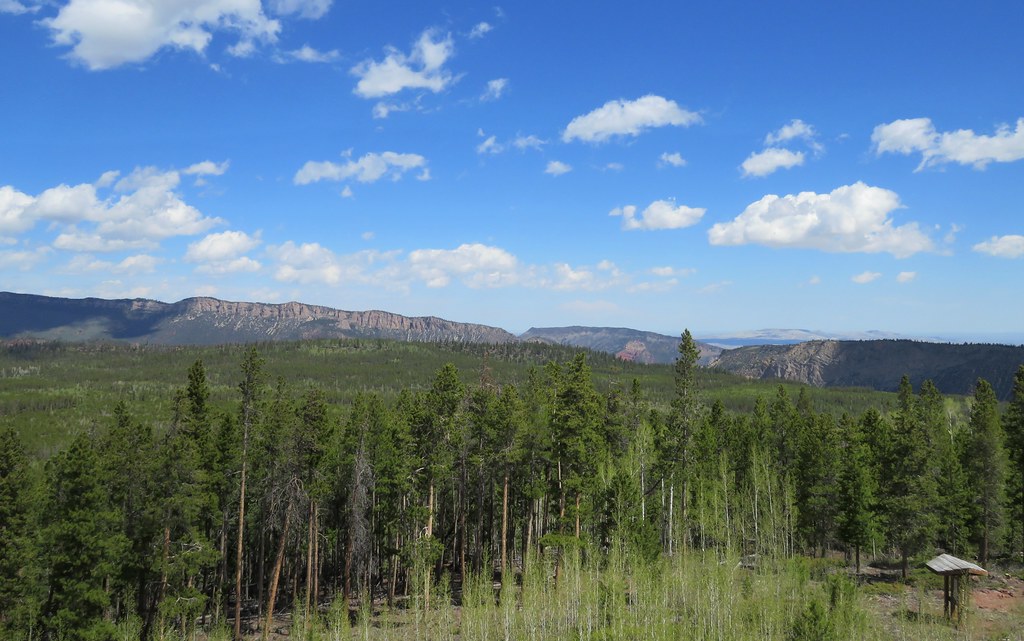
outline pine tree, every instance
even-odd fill
[[[979,379],[975,388],[970,418],[971,437],[969,447],[965,453],[969,484],[975,509],[973,538],[978,546],[980,564],[987,564],[993,546],[998,545],[1000,530],[1005,524],[1005,511],[1007,459],[1005,448],[1005,438],[998,412],[998,403],[994,391],[987,381]]]
[[[919,552],[934,539],[939,527],[937,506],[939,501],[939,491],[936,475],[929,473],[933,451],[932,436],[924,427],[918,413],[916,400],[908,377],[903,375],[899,388],[893,432],[893,447],[891,461],[891,478],[883,504],[886,510],[886,522],[889,538],[901,552],[903,579],[908,575],[909,557]]]
[[[28,458],[17,433],[11,428],[0,429],[0,635],[10,638],[30,627],[34,611],[32,606],[36,596],[29,566],[31,534],[34,527],[31,510],[32,490]]]
[[[558,478],[560,500],[559,515],[564,527],[565,523],[568,496],[574,499],[573,516],[575,520],[574,532],[576,537],[580,537],[583,499],[593,488],[591,484],[598,462],[604,455],[602,431],[602,407],[601,398],[593,388],[590,369],[586,362],[585,354],[579,353],[567,364],[556,389],[550,416],[553,441],[553,453],[559,469]]]
[[[854,552],[856,573],[860,574],[860,564],[861,550],[870,543],[876,531],[877,525],[875,510],[875,479],[871,469],[870,452],[861,430],[861,426],[844,414],[839,426],[844,448],[840,455],[841,465],[839,474],[838,493],[838,539]]]
[[[42,627],[49,638],[59,638],[71,641],[95,641],[114,638],[115,627],[104,615],[111,599],[104,585],[116,571],[116,562],[125,548],[124,536],[118,532],[120,516],[110,503],[106,488],[102,485],[103,473],[100,459],[89,437],[83,434],[77,437],[68,448],[48,464],[48,483],[46,505],[39,539],[41,562],[46,569],[47,598],[43,608]]]
[[[967,523],[970,512],[970,497],[962,465],[958,440],[945,410],[945,400],[930,379],[921,384],[918,399],[918,409],[923,431],[929,434],[933,445],[928,472],[935,477],[940,496],[936,509],[939,523],[938,540],[939,547],[954,555],[962,554],[967,540]]]
[[[1024,558],[1024,364],[1022,364],[1015,373],[1012,397],[1003,418],[1003,424],[1007,438],[1007,449],[1009,462],[1010,476],[1009,488],[1011,497],[1010,504],[1019,535],[1021,558]]]

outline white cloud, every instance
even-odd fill
[[[251,236],[241,231],[226,231],[210,234],[198,241],[189,244],[184,258],[185,262],[198,263],[222,262],[231,260],[256,248],[261,242],[258,236]]]
[[[17,15],[27,13],[33,13],[39,10],[39,6],[28,6],[21,3],[16,0],[0,0],[0,13],[7,13]]]
[[[711,245],[733,245],[756,244],[781,248],[811,248],[829,252],[859,252],[872,253],[887,252],[899,258],[934,249],[932,240],[913,222],[897,227],[890,215],[902,206],[895,192],[858,182],[852,185],[840,187],[827,194],[808,192],[785,196],[767,195],[750,205],[731,222],[716,224],[707,232]]]
[[[616,171],[616,172],[624,170],[624,164],[617,162],[608,162],[604,167],[605,170],[612,171]]]
[[[622,216],[622,230],[650,230],[677,229],[691,226],[699,222],[706,212],[706,208],[694,208],[683,205],[676,206],[675,201],[671,199],[654,201],[643,210],[638,220],[636,216],[637,206],[629,205],[611,210],[609,216]]]
[[[336,61],[340,58],[340,52],[336,49],[328,51],[321,51],[306,44],[298,49],[285,52],[285,57],[282,61],[290,60],[311,63],[324,63]]]
[[[764,142],[765,146],[770,146],[790,141],[796,139],[802,139],[813,145],[818,145],[814,141],[817,135],[815,128],[799,119],[794,119],[789,124],[785,125],[775,132],[767,134]]]
[[[338,285],[344,283],[365,283],[372,282],[368,270],[376,263],[382,262],[389,263],[397,252],[382,252],[367,250],[348,255],[339,255],[318,243],[310,243],[296,244],[290,240],[280,245],[267,247],[267,255],[276,262],[275,279],[284,282],[296,282],[302,284],[320,283],[330,285]],[[384,277],[381,284],[387,284],[389,278]]]
[[[404,112],[412,109],[412,105],[408,103],[391,103],[380,101],[375,104],[372,110],[372,117],[375,119],[385,119],[393,112]]]
[[[49,248],[44,247],[33,250],[0,250],[0,270],[13,269],[21,271],[27,271],[32,269],[45,259],[50,252]]]
[[[453,278],[457,278],[471,288],[499,287],[517,283],[519,279],[518,270],[518,262],[515,256],[501,248],[476,243],[463,244],[453,250],[433,249],[423,249],[409,252],[408,263],[414,277],[432,288],[448,286]]]
[[[526,135],[528,136],[517,135],[515,139],[513,139],[512,144],[513,146],[522,151],[529,149],[541,150],[543,146],[548,142],[534,135]]]
[[[850,279],[855,283],[860,284],[866,284],[871,282],[879,278],[882,274],[878,272],[866,271],[862,273],[854,276]]]
[[[454,53],[454,47],[450,34],[441,38],[438,32],[429,29],[423,32],[408,55],[389,47],[383,61],[364,60],[352,68],[351,73],[360,78],[354,92],[363,98],[375,98],[394,94],[407,89],[424,89],[437,93],[449,86],[456,78],[442,67]]]
[[[373,240],[375,237],[375,232],[371,231],[365,231],[367,232],[363,232],[360,236],[363,240],[368,241]]]
[[[27,231],[35,225],[35,219],[25,211],[33,204],[35,199],[27,194],[21,192],[10,186],[0,186],[0,240],[4,239],[4,234],[15,234]]]
[[[223,274],[259,271],[262,267],[261,263],[247,256],[243,256],[229,260],[202,264],[196,267],[197,272],[217,275]]]
[[[355,194],[349,185],[345,185],[340,194],[342,198],[352,198]]]
[[[329,161],[308,161],[298,170],[293,179],[295,184],[304,185],[324,180],[343,181],[351,178],[364,183],[372,183],[386,176],[396,181],[409,170],[420,168],[426,171],[426,160],[422,155],[387,151],[382,153],[368,153],[357,160],[348,160],[342,164]],[[425,175],[429,178],[429,172]]]
[[[277,15],[296,15],[302,18],[313,19],[317,19],[323,16],[329,11],[333,0],[270,0],[268,4]]]
[[[950,162],[972,166],[976,169],[984,169],[990,162],[1013,162],[1024,158],[1024,118],[1018,118],[1014,130],[1007,124],[999,125],[993,135],[980,135],[969,129],[938,133],[929,117],[899,120],[876,126],[872,134],[872,139],[877,154],[896,153],[907,155],[917,152],[921,153],[922,159],[915,171],[920,171],[928,167]]]
[[[992,256],[1004,258],[1019,258],[1024,256],[1024,235],[1006,235],[1002,236],[994,236],[989,240],[975,244],[972,249],[978,252],[988,254]]]
[[[679,152],[668,153],[668,152],[661,153],[659,165],[663,166],[682,167],[686,165],[686,161]]]
[[[822,280],[818,275],[812,275],[806,284],[812,286],[821,284]]]
[[[219,176],[223,175],[229,167],[230,161],[225,161],[220,163],[216,163],[212,161],[206,160],[192,165],[182,171],[185,174],[190,175],[207,176],[205,175]]]
[[[484,21],[475,25],[469,33],[469,39],[476,39],[481,38],[494,29],[493,26]]]
[[[486,101],[491,100],[496,100],[502,96],[508,84],[508,78],[498,78],[488,81],[486,89],[484,93],[480,99]]]
[[[162,171],[150,167],[136,169],[126,177],[116,180],[117,172],[106,172],[95,184],[59,185],[32,197],[8,187],[0,187],[0,233],[26,231],[39,219],[63,227],[54,242],[54,247],[76,251],[111,251],[155,247],[160,240],[175,236],[186,236],[202,233],[224,221],[205,216],[194,207],[184,202],[176,190],[180,182],[180,171]],[[114,192],[101,199],[97,188]]]
[[[560,161],[553,160],[548,162],[546,167],[544,173],[555,176],[559,176],[572,171],[572,167],[569,165]]]
[[[203,54],[216,31],[236,32],[240,39],[233,47],[239,51],[253,48],[256,41],[275,42],[281,27],[279,21],[267,18],[258,0],[71,0],[53,17],[42,20],[41,24],[50,30],[54,44],[71,48],[69,56],[92,70],[108,69],[129,63],[143,62],[165,47]]]
[[[477,154],[501,154],[504,150],[504,146],[497,142],[496,137],[492,135],[479,144],[476,148]]]
[[[804,164],[804,153],[781,148],[769,148],[759,152],[753,153],[742,163],[741,167],[745,176],[763,177],[781,169],[786,169]]]
[[[908,271],[903,271],[898,274],[896,278],[899,283],[904,284],[911,282],[916,278],[917,274],[916,272]]]
[[[678,276],[683,277],[690,277],[698,271],[694,268],[686,268],[680,269],[669,266],[663,266],[661,267],[657,267],[650,269],[651,273],[657,276],[666,277]]]
[[[107,271],[115,273],[127,273],[134,274],[154,272],[157,265],[163,262],[159,258],[145,254],[129,256],[117,263],[100,260],[89,254],[80,254],[73,257],[66,266],[65,271],[69,273],[77,273],[91,271]]]
[[[682,108],[675,102],[656,95],[648,95],[633,101],[619,100],[609,101],[599,108],[573,119],[562,133],[563,141],[581,140],[587,142],[603,142],[615,136],[636,136],[650,128],[666,126],[688,126],[702,122],[700,115]]]

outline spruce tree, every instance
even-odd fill
[[[983,379],[979,379],[975,388],[970,418],[971,436],[968,449],[965,453],[969,484],[975,509],[973,539],[978,547],[979,560],[982,565],[987,563],[993,547],[998,545],[1001,529],[1005,524],[1005,510],[1007,460],[1005,448],[1005,439],[998,411],[998,401],[990,384]]]
[[[46,570],[47,598],[43,607],[42,626],[46,636],[71,641],[99,641],[115,638],[114,624],[105,615],[111,598],[104,584],[115,574],[117,562],[125,547],[125,540],[118,530],[120,516],[110,503],[110,497],[102,482],[104,477],[100,458],[88,435],[83,434],[75,438],[71,445],[48,464],[48,484],[45,510],[39,539],[41,563]]]
[[[10,428],[0,429],[0,636],[13,639],[16,634],[24,633],[32,625],[34,593],[33,568],[29,567],[31,536],[34,526],[31,509],[32,491],[28,457],[16,432]]]
[[[844,450],[840,454],[840,467],[838,489],[838,539],[853,551],[856,574],[860,573],[861,549],[869,545],[878,525],[875,510],[875,497],[876,481],[871,469],[870,452],[859,424],[844,414],[839,426]]]
[[[1003,425],[1006,433],[1010,475],[1009,485],[1011,510],[1019,539],[1020,558],[1024,558],[1024,364],[1022,364],[1015,373],[1012,397],[1003,418]]]

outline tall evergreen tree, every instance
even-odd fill
[[[1022,364],[1015,373],[1012,397],[1003,418],[1003,424],[1007,438],[1007,449],[1010,468],[1010,480],[1009,484],[1011,509],[1016,525],[1017,537],[1021,558],[1024,558],[1024,364]]]
[[[876,531],[877,521],[875,510],[875,491],[876,481],[871,469],[870,452],[861,430],[861,425],[844,414],[839,426],[842,438],[843,450],[840,454],[840,467],[838,489],[838,539],[849,548],[853,549],[856,574],[860,573],[861,550],[870,543]]]
[[[939,489],[935,475],[930,472],[933,453],[932,435],[924,428],[919,416],[912,387],[907,376],[902,376],[897,399],[897,409],[894,420],[891,479],[886,489],[888,493],[883,503],[886,509],[886,525],[890,539],[900,551],[902,562],[901,566],[903,579],[907,578],[910,556],[917,554],[933,541],[939,527],[937,507],[939,500]]]
[[[28,457],[16,432],[10,428],[0,429],[0,635],[13,639],[16,630],[24,631],[33,624],[33,602],[36,598],[33,571],[29,566],[31,535],[34,526],[31,507],[32,489]]]
[[[48,638],[75,641],[99,641],[115,638],[114,624],[105,615],[111,599],[104,585],[116,571],[116,565],[125,547],[124,536],[118,532],[120,517],[111,504],[103,480],[104,476],[99,456],[88,435],[77,436],[68,448],[48,464],[48,488],[43,521],[39,539],[41,563],[46,568],[47,598],[43,608],[42,627]]]
[[[965,453],[968,478],[975,508],[973,539],[978,547],[979,561],[983,564],[987,563],[993,546],[998,544],[1001,529],[1005,524],[1005,507],[1007,460],[1005,448],[1005,439],[998,411],[998,401],[990,384],[983,379],[979,379],[975,388],[970,418],[971,437],[968,449]]]

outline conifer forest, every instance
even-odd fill
[[[991,572],[979,581],[1024,580],[1024,365],[1017,371],[1012,398],[1001,403],[986,380],[978,380],[971,397],[945,396],[929,381],[914,389],[905,377],[897,394],[751,382],[700,368],[695,341],[685,331],[674,367],[621,363],[606,355],[541,345],[470,346],[338,341],[201,348],[77,347],[46,343],[6,344],[0,362],[0,638],[10,641],[452,639],[1024,639],[1024,610],[1018,605],[992,615],[965,604],[952,622],[943,617],[940,578],[925,571],[923,562],[942,552],[973,561]]]

